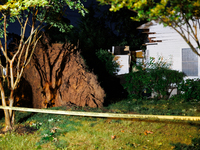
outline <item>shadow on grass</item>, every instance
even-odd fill
[[[35,114],[37,113],[30,113],[28,114],[27,112],[27,115],[25,115],[19,118],[20,119],[16,122],[21,123],[25,122]]]
[[[198,137],[197,138],[193,138],[190,145],[185,144],[181,143],[171,143],[172,146],[174,146],[174,150],[200,150],[200,133],[198,133]],[[190,124],[197,127],[197,132],[199,132],[200,130],[200,126],[197,124]]]
[[[174,143],[170,145],[174,146],[174,149],[177,150],[200,150],[200,138],[195,138],[193,139],[192,140],[192,144],[189,145],[180,143]]]

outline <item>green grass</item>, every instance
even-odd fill
[[[177,101],[171,100],[161,100],[157,101],[152,99],[150,100],[145,100],[127,99],[129,100],[124,100],[117,103],[112,104],[108,106],[108,109],[114,111],[112,112],[125,113],[133,112],[143,114],[163,115],[174,115],[193,116],[200,116],[200,102],[196,101],[184,102],[181,100]]]
[[[26,134],[22,136],[16,133],[12,132],[10,133],[8,133],[4,135],[1,134],[0,139],[0,149],[3,150],[22,150],[35,149],[36,145],[36,142],[40,140],[39,134],[40,133],[36,132],[35,133],[30,135],[30,134],[28,135]]]
[[[38,129],[32,134],[28,134],[20,135],[14,132],[4,134],[0,134],[0,149],[4,150],[39,149],[50,149],[83,150],[93,150],[97,149],[102,150],[116,150],[120,149],[131,150],[133,149],[140,150],[146,149],[151,150],[165,150],[176,149],[180,150],[185,149],[200,150],[200,122],[174,121],[142,120],[137,119],[127,120],[125,119],[121,120],[117,120],[106,118],[101,118],[83,117],[35,113],[35,114],[24,112],[16,112],[16,118],[17,122],[24,125],[28,125]],[[86,107],[82,108],[77,106],[69,110],[82,111],[105,112],[120,113],[156,114],[171,115],[183,115],[200,116],[200,104],[198,101],[188,102],[184,102],[180,100],[162,100],[158,101],[152,100],[143,100],[127,99],[110,105],[101,109],[97,109]],[[3,127],[4,120],[3,117],[0,121],[0,125]],[[54,108],[55,109],[67,110],[64,107]]]

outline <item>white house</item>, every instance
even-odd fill
[[[129,72],[132,68],[132,62],[139,63],[141,63],[142,62],[144,58],[143,54],[143,50],[139,50],[131,51],[129,46],[112,46],[112,51],[111,51],[114,56],[115,54],[115,58],[118,63],[119,63],[120,67],[118,68],[119,70],[119,72],[117,72],[117,75],[121,75],[129,73]]]
[[[200,57],[199,57],[191,50],[189,46],[184,40],[175,30],[170,27],[165,27],[161,24],[158,23],[154,21],[151,21],[137,28],[139,29],[143,29],[144,33],[148,34],[148,40],[146,44],[146,58],[147,62],[150,58],[150,57],[154,57],[157,60],[160,56],[172,63],[172,69],[182,71],[187,75],[187,78],[199,78],[200,76],[200,68],[199,70],[200,64]],[[193,43],[191,44],[196,44],[195,41],[190,41]]]
[[[130,53],[129,46],[112,46],[112,54],[114,54],[117,60],[117,61],[119,64],[120,65],[119,72],[117,72],[117,76],[118,75],[129,73],[130,63]]]

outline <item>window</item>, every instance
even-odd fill
[[[188,76],[198,76],[198,56],[189,48],[183,48],[182,51],[182,71]]]
[[[136,65],[142,64],[144,62],[144,58],[136,58]]]

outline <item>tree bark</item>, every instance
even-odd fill
[[[11,90],[11,91],[9,99],[9,107],[13,107],[14,101],[14,90]],[[15,119],[14,118],[14,111],[10,109],[9,112],[9,119],[10,117],[11,126],[15,125],[14,124]]]
[[[5,122],[5,130],[10,130],[12,128],[11,123],[9,112],[9,110],[5,109],[4,108]],[[1,79],[0,80],[0,89],[1,93],[2,105],[5,106],[6,106],[5,92],[3,87]]]

